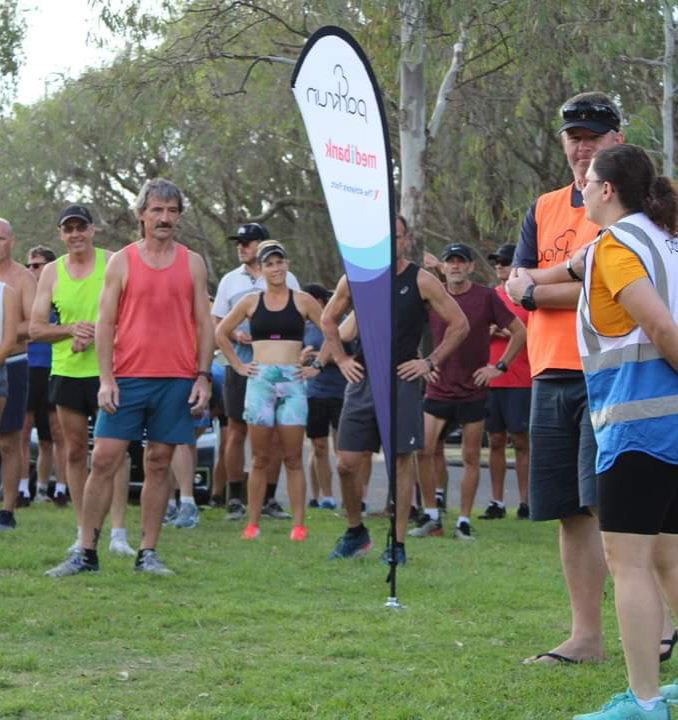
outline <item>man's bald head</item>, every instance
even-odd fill
[[[0,230],[5,234],[13,237],[13,232],[12,227],[9,221],[3,218],[0,218]]]

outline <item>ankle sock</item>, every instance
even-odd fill
[[[439,520],[439,510],[436,508],[425,508],[424,511],[429,517],[434,522]]]
[[[43,496],[47,495],[48,489],[48,485],[46,484],[41,483],[37,483],[36,488],[36,493]]]
[[[66,494],[66,490],[67,490],[65,483],[57,482],[55,486],[55,495]]]
[[[124,528],[111,528],[110,535],[110,540],[118,540],[125,541],[127,540],[126,529]]]
[[[663,700],[662,696],[658,696],[647,700],[642,700],[635,696],[634,693],[634,698],[636,702],[643,710],[647,711],[651,711],[655,709],[657,703]]]
[[[494,500],[491,500],[491,504],[495,505],[502,509],[505,507],[505,503],[502,501],[496,500],[492,499]]]
[[[98,565],[98,557],[96,549],[83,549],[84,559],[87,564],[92,565]]]
[[[460,515],[457,520],[457,522],[456,526],[458,527],[462,524],[461,523],[465,522],[470,524],[470,519],[466,516],[462,516]]]
[[[19,482],[18,492],[25,497],[30,497],[29,482],[28,478],[22,478]]]
[[[182,496],[184,495],[180,496],[180,504],[181,506],[186,505],[190,505],[195,506],[196,504],[193,496]]]

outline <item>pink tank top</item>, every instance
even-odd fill
[[[176,254],[173,263],[165,269],[154,269],[146,265],[141,258],[136,243],[123,248],[127,259],[127,282],[119,303],[114,342],[113,367],[115,377],[154,378],[194,378],[197,370],[197,344],[193,305],[194,293],[192,277],[190,272],[188,250],[182,245],[176,243]]]

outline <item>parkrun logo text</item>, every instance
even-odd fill
[[[331,159],[372,169],[377,169],[377,158],[375,154],[361,152],[355,144],[347,144],[343,146],[334,144],[330,138],[325,145],[325,158]]]
[[[367,124],[367,110],[365,100],[349,95],[350,89],[350,85],[343,68],[340,64],[335,64],[333,71],[337,83],[336,90],[324,90],[308,87],[306,92],[307,102],[313,103],[317,106],[331,109],[329,110],[360,116]]]

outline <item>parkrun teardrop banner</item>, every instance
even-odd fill
[[[387,126],[380,92],[373,71],[362,49],[351,35],[340,28],[328,26],[311,35],[297,63],[291,81],[292,89],[303,118],[328,207],[331,221],[348,280],[359,327],[361,344],[366,364],[387,466],[391,476],[392,387],[394,369],[391,360],[392,314],[392,270],[395,266],[392,226],[394,213],[391,158]]]

